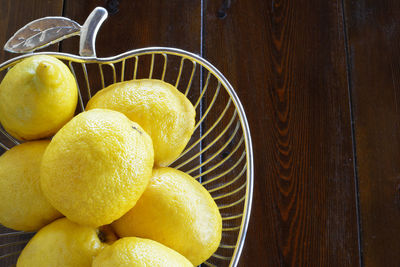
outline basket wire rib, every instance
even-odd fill
[[[185,172],[188,174],[190,174],[195,171],[207,164],[220,154],[230,143],[235,136],[238,131],[239,127],[239,124],[237,124],[237,128],[236,126],[234,133],[231,136],[228,141],[226,141],[224,145],[215,153],[205,161],[204,161],[196,167],[188,171]],[[236,146],[232,152],[233,153],[238,149],[243,142],[243,136],[240,141]],[[229,154],[228,156],[215,166],[217,167],[222,164],[228,159],[229,159],[232,154]],[[194,156],[202,155],[201,154],[203,153],[199,153]]]
[[[160,79],[174,85],[189,98],[196,110],[196,117],[195,132],[184,151],[170,166],[186,172],[199,181],[209,192],[217,204],[223,218],[223,233],[221,242],[218,249],[203,265],[208,266],[236,266],[241,252],[247,228],[251,204],[253,180],[253,163],[251,143],[247,121],[240,103],[234,91],[226,79],[210,64],[198,56],[182,50],[171,48],[160,48],[156,47],[134,50],[115,57],[98,59],[81,57],[74,55],[52,52],[34,53],[51,55],[63,60],[69,67],[77,81],[79,94],[77,112],[84,111],[86,103],[98,90],[118,81],[142,78],[151,78]],[[20,251],[33,234],[31,233],[17,232],[4,228],[0,236],[0,263],[15,264]],[[3,136],[0,143],[3,152],[20,143],[0,126],[0,131]],[[4,72],[21,60],[30,55],[23,55],[8,61],[0,65],[0,73]]]

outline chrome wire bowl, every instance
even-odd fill
[[[212,65],[200,56],[180,49],[161,47],[151,47],[130,51],[114,57],[105,58],[85,57],[70,54],[51,52],[44,52],[22,55],[0,64],[0,81],[9,69],[21,60],[34,54],[50,55],[58,58],[68,65],[74,75],[78,85],[79,97],[79,102],[76,113],[84,111],[87,101],[99,90],[113,83],[127,80],[148,78],[159,79],[174,85],[187,96],[196,109],[196,122],[195,131],[187,146],[178,159],[170,165],[189,174],[200,182],[209,192],[217,204],[223,219],[222,239],[218,249],[203,265],[208,266],[237,266],[240,254],[244,244],[251,208],[254,175],[251,139],[248,125],[243,108],[233,88],[224,76]],[[0,226],[0,266],[13,266],[16,262],[20,252],[34,233],[19,232]],[[21,142],[15,139],[0,126],[0,138],[1,154]]]

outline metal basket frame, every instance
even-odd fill
[[[243,247],[249,222],[252,201],[254,178],[253,153],[250,132],[244,110],[240,101],[232,86],[219,70],[206,60],[198,55],[181,49],[165,47],[147,47],[126,52],[116,56],[103,58],[97,58],[94,54],[88,57],[58,52],[38,52],[20,55],[5,62],[0,65],[0,73],[4,72],[23,59],[35,55],[49,55],[68,62],[68,64],[76,80],[78,80],[72,63],[81,63],[89,98],[91,97],[91,90],[89,78],[87,73],[86,64],[95,63],[99,66],[99,71],[101,78],[102,88],[105,88],[105,79],[102,66],[109,65],[112,69],[114,83],[118,81],[117,73],[114,64],[121,63],[121,72],[120,81],[124,81],[125,65],[126,60],[132,58],[136,58],[135,63],[136,65],[140,56],[151,56],[151,60],[148,79],[153,77],[154,59],[156,55],[161,55],[164,59],[163,73],[161,78],[163,81],[167,66],[168,56],[176,56],[181,58],[181,60],[175,86],[179,85],[183,67],[186,60],[193,64],[191,73],[185,93],[187,95],[191,87],[197,64],[209,72],[208,73],[206,80],[206,85],[211,75],[218,80],[218,91],[222,86],[228,94],[235,108],[235,117],[237,113],[239,120],[243,136],[241,142],[244,140],[246,162],[240,175],[246,173],[245,195],[238,201],[244,201],[243,213],[224,219],[232,219],[241,218],[240,228],[232,256],[228,257],[214,254],[215,257],[224,260],[229,260],[229,266],[237,266]],[[0,131],[17,146],[20,142],[7,133],[1,126]],[[85,110],[84,104],[82,98],[82,89],[78,88],[79,96],[79,100],[81,111]],[[198,99],[194,105],[197,107],[204,93],[200,87],[200,94]],[[11,146],[0,142],[0,146],[7,151]],[[134,71],[133,78],[136,78],[137,64]],[[225,248],[233,248],[233,246],[225,245],[221,246]],[[200,124],[205,116],[197,122],[196,127]],[[206,261],[204,264],[211,266],[216,266]],[[188,147],[182,154],[182,155],[192,148]],[[200,177],[203,174],[200,169],[200,174],[194,178]],[[0,234],[0,236],[10,234],[15,232]],[[9,254],[0,256],[1,260]],[[233,203],[227,205],[228,207],[237,204]],[[235,136],[239,126],[238,124],[235,131]],[[198,169],[202,165],[195,167]],[[226,129],[232,124],[229,124]],[[219,152],[222,152],[222,147]],[[17,254],[11,253],[13,255]]]

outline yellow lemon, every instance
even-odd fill
[[[50,141],[32,141],[15,146],[3,154],[0,158],[0,223],[7,227],[17,230],[26,231],[34,231],[39,229],[57,218],[62,216],[56,209],[52,207],[41,191],[39,173],[41,160],[44,152]]]
[[[186,146],[194,130],[195,120],[195,109],[189,100],[173,86],[160,80],[147,79],[123,82],[114,84],[100,91],[88,102],[87,109],[99,108],[103,108],[115,110],[124,113],[127,117],[141,125],[146,132],[151,136],[154,145],[155,161],[155,165],[160,166],[167,166],[177,158]]]
[[[139,125],[133,122],[121,113],[111,110],[95,109],[79,114],[69,122],[54,136],[43,157],[40,173],[41,177],[41,185],[43,192],[53,206],[71,220],[77,223],[94,227],[108,224],[120,217],[133,207],[147,185],[151,176],[154,158],[151,139]]]
[[[0,85],[0,121],[4,128],[12,135],[18,139],[25,140],[39,139],[53,135],[57,131],[68,121],[73,117],[77,103],[77,88],[75,80],[68,67],[62,62],[54,57],[42,55],[37,55],[25,59],[14,66],[5,76]]]
[[[79,225],[70,221],[66,217],[53,222],[39,230],[23,250],[20,255],[17,262],[17,267],[31,267],[35,266],[46,267],[87,267],[92,265],[93,258],[103,249],[108,246],[105,236],[99,229]]]
[[[222,229],[222,219],[217,206],[210,195],[204,187],[190,176],[180,171],[170,168],[161,168],[153,170],[153,175],[147,188],[135,206],[126,214],[121,218],[113,223],[112,226],[120,237],[133,236],[151,239],[161,243],[173,249],[184,256],[191,261],[193,265],[199,265],[211,256],[217,249],[221,239]]]
[[[112,245],[104,249],[101,253],[97,255],[93,261],[93,267],[144,267],[148,266],[155,267],[192,267],[193,265],[186,258],[175,251],[157,242],[152,240],[133,237],[125,237],[117,241]]]

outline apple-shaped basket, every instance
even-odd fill
[[[58,58],[69,66],[78,84],[79,102],[76,113],[83,111],[87,102],[95,92],[113,83],[131,79],[148,78],[160,79],[172,84],[185,94],[196,108],[196,130],[184,151],[177,160],[170,165],[189,174],[199,181],[210,193],[219,207],[223,221],[222,239],[218,249],[204,264],[208,266],[236,266],[243,246],[249,220],[252,198],[254,169],[252,147],[248,123],[242,106],[232,86],[222,74],[209,62],[197,55],[180,49],[163,47],[152,47],[133,50],[113,57],[97,58],[95,52],[95,39],[100,26],[107,16],[107,11],[103,8],[97,7],[82,26],[72,20],[62,17],[46,17],[31,22],[18,31],[6,44],[4,49],[11,52],[24,54],[0,64],[0,81],[8,70],[21,60],[34,54],[50,55]],[[9,266],[15,264],[20,252],[34,233],[19,232],[0,226],[0,266]],[[74,35],[80,35],[80,56],[65,53],[51,52],[42,52],[38,53],[33,51]],[[21,142],[13,137],[0,127],[0,148],[2,153]]]

